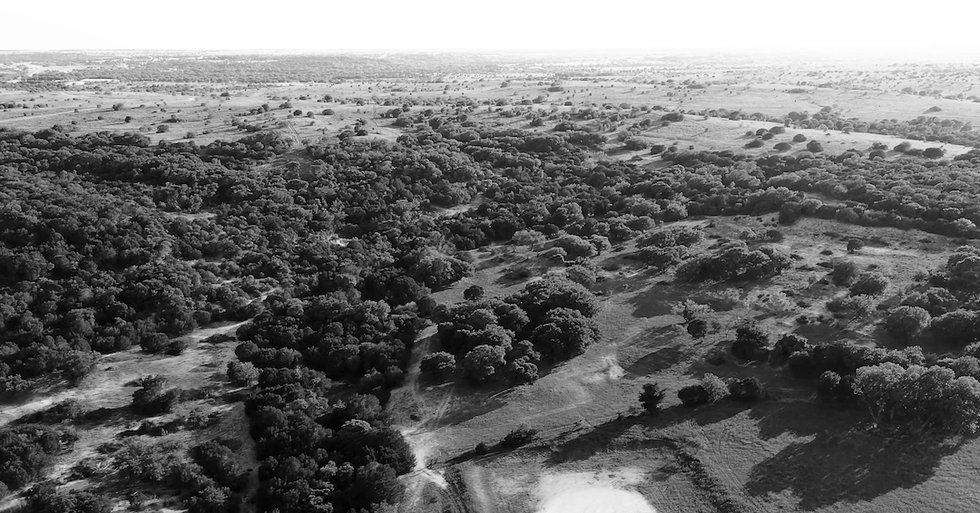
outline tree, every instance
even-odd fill
[[[788,333],[782,336],[775,344],[769,354],[769,364],[772,366],[780,366],[788,362],[789,357],[794,353],[801,351],[805,351],[808,347],[808,342],[806,338],[794,334]]]
[[[646,409],[648,413],[655,413],[659,411],[661,403],[665,397],[665,393],[658,383],[648,383],[643,385],[643,388],[639,396],[640,404]]]
[[[763,386],[757,378],[751,377],[743,379],[733,379],[728,384],[728,397],[737,401],[748,402],[752,402],[761,398],[763,394]]]
[[[707,390],[700,384],[693,384],[680,389],[677,394],[683,405],[689,407],[694,407],[700,405],[710,403],[710,396]]]
[[[474,284],[468,287],[464,290],[463,295],[464,299],[469,301],[473,301],[481,299],[484,295],[484,291],[483,287]]]
[[[857,274],[857,266],[854,262],[846,260],[838,260],[833,263],[832,270],[830,274],[831,280],[836,286],[850,286]]]
[[[901,306],[891,311],[885,321],[885,329],[892,336],[900,340],[907,341],[915,339],[924,329],[928,327],[931,319],[929,313],[922,308],[913,306]]]
[[[923,157],[930,159],[938,159],[944,156],[945,152],[942,148],[936,147],[930,147],[923,150]]]
[[[505,352],[504,348],[499,346],[479,345],[468,352],[465,356],[462,363],[464,371],[469,378],[478,383],[484,382],[496,373],[497,369],[503,367],[506,363],[504,358]]]
[[[164,390],[166,379],[161,376],[150,376],[140,379],[138,383],[141,388],[135,391],[133,395],[132,407],[136,412],[147,415],[155,415],[170,412],[180,397],[180,391],[175,389]]]
[[[975,312],[961,309],[957,309],[933,319],[930,324],[930,330],[934,332],[940,338],[958,345],[964,345],[977,339],[980,334],[980,323]]]
[[[234,385],[241,386],[249,386],[257,382],[259,373],[255,366],[247,362],[232,361],[228,363],[226,373],[229,379]]]
[[[596,323],[578,311],[567,308],[554,308],[548,312],[542,323],[532,331],[530,338],[537,350],[546,357],[553,360],[559,360],[566,359],[581,353],[590,345],[598,340],[599,331]]]
[[[768,334],[758,324],[752,323],[746,323],[736,329],[736,339],[732,345],[732,354],[738,358],[745,360],[758,361],[765,361],[768,357],[770,352]]]
[[[595,296],[582,286],[563,277],[550,276],[530,283],[508,300],[522,308],[532,320],[540,322],[550,310],[557,308],[563,308],[575,310],[588,317],[592,317],[598,312],[599,306]]]
[[[455,370],[456,362],[452,354],[445,352],[435,352],[424,356],[420,363],[420,371],[435,381],[442,381],[450,377]]]

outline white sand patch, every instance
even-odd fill
[[[583,377],[583,381],[587,383],[608,382],[619,380],[625,375],[625,370],[619,365],[618,358],[614,355],[609,355],[601,358],[597,363],[596,367],[593,366],[592,373]]]
[[[541,476],[536,494],[541,498],[537,513],[657,513],[640,493],[625,488],[638,483],[643,479],[643,470],[629,467],[608,473],[592,472],[558,473]]]

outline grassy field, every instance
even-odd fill
[[[443,477],[459,476],[456,495],[469,502],[469,510],[483,513],[541,511],[565,489],[610,488],[638,492],[659,512],[740,511],[970,511],[978,507],[970,461],[980,449],[980,443],[939,440],[926,435],[898,439],[867,430],[868,416],[860,407],[846,408],[816,402],[813,385],[775,372],[765,364],[706,363],[705,355],[734,337],[733,328],[742,319],[757,319],[774,333],[797,332],[818,343],[846,339],[886,345],[890,342],[877,327],[877,314],[856,323],[830,319],[823,303],[843,291],[825,282],[827,271],[816,264],[846,255],[844,240],[850,237],[874,238],[876,242],[849,257],[863,267],[875,267],[893,282],[881,302],[890,305],[915,274],[938,266],[956,244],[942,237],[911,231],[863,228],[823,220],[806,220],[782,230],[786,238],[778,244],[796,256],[793,269],[768,282],[740,287],[675,285],[635,267],[606,273],[603,288],[618,290],[604,299],[598,318],[604,338],[581,356],[557,366],[532,385],[500,390],[476,390],[463,383],[418,386],[411,414],[422,419],[427,464]],[[690,410],[676,400],[676,391],[708,372],[724,377],[759,377],[771,396],[753,405],[726,402]],[[719,329],[701,341],[693,341],[670,312],[673,305],[687,298],[717,306],[712,321]],[[474,283],[485,287],[489,295],[506,295],[518,286],[502,286],[497,278],[506,263],[486,266],[494,258],[484,254],[475,260],[480,271],[467,281],[441,294],[440,301],[460,301],[462,288]],[[479,441],[492,445],[521,424],[539,430],[538,440],[521,450],[474,457],[468,453]],[[712,236],[733,236],[746,228],[764,228],[773,220],[762,218],[713,218],[705,245],[713,243]],[[640,409],[637,398],[643,383],[656,382],[668,390],[662,413],[651,417]],[[450,506],[437,480],[430,480],[428,501],[415,501],[407,511],[439,511]],[[828,322],[801,326],[794,321],[799,315],[826,315]],[[601,264],[618,260],[611,254],[599,258]],[[791,301],[764,300],[777,296]]]

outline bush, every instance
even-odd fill
[[[837,373],[833,371],[825,371],[820,375],[817,388],[818,397],[825,400],[831,400],[836,399],[837,389],[841,382],[841,376]]]
[[[772,366],[780,366],[786,364],[790,356],[797,352],[806,350],[808,346],[808,342],[806,338],[789,333],[782,336],[775,344],[769,354],[769,364]]]
[[[798,133],[792,138],[793,142],[803,142],[807,140],[807,138],[804,134]]]
[[[891,311],[885,321],[884,325],[885,329],[889,334],[897,339],[905,341],[909,341],[919,336],[924,329],[929,326],[930,320],[930,316],[928,312],[922,308],[911,306],[901,306]]]
[[[247,362],[232,361],[228,363],[226,373],[231,383],[237,386],[249,386],[257,382],[259,373],[255,366]]]
[[[759,325],[752,323],[746,323],[736,329],[736,339],[733,343],[731,348],[733,356],[744,360],[755,361],[764,361],[768,358],[770,350],[769,345],[768,335]]]
[[[809,151],[813,153],[818,153],[823,151],[823,147],[822,144],[816,141],[811,141],[807,143],[806,148]]]
[[[729,396],[729,388],[725,381],[711,373],[703,375],[700,383],[708,395],[708,401],[711,403],[715,403]]]
[[[815,377],[818,373],[818,368],[814,360],[811,355],[810,351],[802,350],[791,354],[787,361],[787,366],[792,377],[799,379],[805,379]]]
[[[833,263],[833,266],[830,275],[832,283],[837,286],[848,286],[852,284],[857,274],[857,266],[853,261],[838,260]]]
[[[728,396],[734,400],[746,402],[752,402],[761,398],[763,394],[763,388],[758,379],[751,377],[749,378],[732,380],[728,384]]]
[[[648,383],[643,385],[643,389],[639,396],[640,403],[645,408],[648,413],[655,413],[659,411],[661,403],[665,397],[665,391],[656,383]]]
[[[944,156],[945,152],[942,148],[936,147],[930,147],[923,150],[923,157],[930,159],[938,159]]]
[[[962,345],[973,341],[980,337],[980,325],[977,314],[975,312],[959,309],[947,313],[933,319],[930,324],[930,329],[936,336],[945,341],[960,345]]]
[[[859,296],[841,297],[834,298],[826,303],[827,309],[837,317],[849,317],[853,319],[858,319],[867,316],[873,309],[875,305],[874,301],[871,296],[865,295],[857,295]]]
[[[850,255],[864,248],[864,241],[860,239],[856,238],[849,238],[846,243],[846,250]]]
[[[710,396],[705,387],[700,384],[695,384],[681,388],[678,392],[678,397],[684,406],[693,407],[700,405],[710,403]]]
[[[462,364],[467,377],[478,383],[486,381],[505,365],[504,355],[505,351],[503,347],[486,345],[477,345],[465,355]]]
[[[420,362],[420,371],[425,375],[436,381],[442,381],[450,377],[454,373],[456,364],[455,358],[452,354],[445,352],[436,352],[425,355]]]
[[[138,383],[141,388],[135,391],[133,395],[132,408],[138,413],[146,415],[155,415],[170,412],[179,399],[180,395],[180,391],[175,389],[164,390],[165,378],[161,376],[150,376],[140,379]]]
[[[875,296],[881,295],[885,290],[890,282],[880,273],[871,271],[863,273],[859,276],[849,289],[849,294],[852,296],[864,295]]]
[[[476,285],[472,285],[466,288],[463,293],[464,300],[477,300],[481,299],[484,295],[484,290],[482,286]]]

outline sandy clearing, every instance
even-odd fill
[[[614,471],[604,472],[572,472],[545,474],[539,479],[536,492],[540,500],[537,513],[657,513],[641,494],[627,488],[643,482],[644,473],[640,468],[626,467]]]

